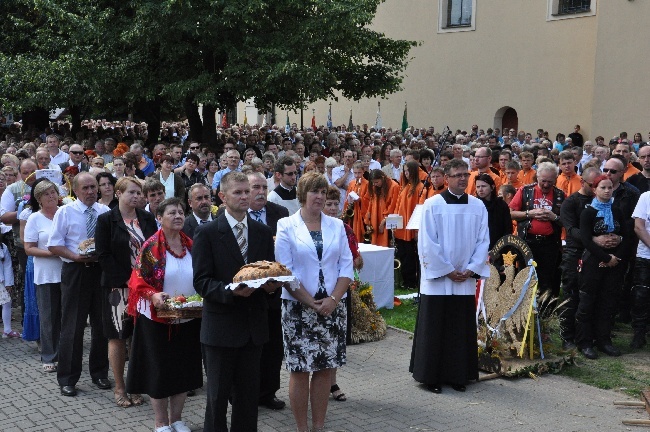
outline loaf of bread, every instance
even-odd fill
[[[90,238],[80,242],[80,243],[78,247],[79,253],[81,255],[87,255],[91,254],[95,252],[95,242],[94,238]]]
[[[277,262],[263,261],[260,261],[244,265],[234,277],[232,282],[239,283],[259,279],[283,276],[291,276],[292,273],[283,265]]]

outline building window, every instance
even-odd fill
[[[476,0],[439,0],[439,33],[454,32],[471,31],[475,30]]]
[[[580,13],[589,12],[591,8],[591,0],[559,0],[558,15],[573,14]]]
[[[548,0],[548,4],[547,21],[551,21],[585,17],[595,16],[597,8],[597,0]]]
[[[472,14],[472,0],[448,0],[447,13],[447,27],[452,27],[471,26]]]

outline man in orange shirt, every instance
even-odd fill
[[[566,196],[569,196],[581,189],[582,186],[581,181],[581,177],[576,173],[575,168],[576,163],[574,154],[569,150],[565,150],[559,153],[559,165],[561,172],[556,181],[556,186],[564,192]]]
[[[623,140],[622,142],[618,143],[613,151],[613,154],[619,154],[625,159],[626,163],[626,170],[624,174],[623,179],[625,182],[631,176],[640,172],[640,170],[633,166],[630,162],[630,156],[633,151],[632,147],[627,140]]]
[[[528,152],[522,152],[519,156],[520,164],[522,169],[518,175],[519,181],[524,185],[531,184],[535,182],[535,176],[536,172],[532,167],[534,161],[534,157],[532,153]]]
[[[474,160],[476,171],[471,171],[466,190],[467,194],[474,196],[476,192],[476,179],[479,174],[484,173],[488,174],[494,181],[496,190],[498,190],[501,185],[501,181],[499,175],[495,174],[490,168],[492,157],[492,150],[488,147],[479,147],[475,153]]]
[[[519,189],[520,187],[524,185],[519,179],[519,175],[521,168],[518,162],[513,160],[507,163],[505,171],[506,180],[505,184],[509,184],[515,188],[515,190]]]
[[[444,176],[444,169],[440,166],[436,166],[438,167],[433,167],[429,176],[429,181],[425,183],[425,188],[421,192],[418,204],[423,204],[427,199],[443,192],[446,188]]]
[[[498,163],[499,167],[498,166],[501,182],[503,184],[507,183],[507,177],[505,172],[507,163],[512,160],[512,155],[509,150],[505,149],[499,153]]]

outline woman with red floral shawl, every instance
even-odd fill
[[[196,293],[193,287],[192,261],[191,256],[192,240],[181,231],[184,221],[183,205],[178,198],[170,198],[161,202],[156,212],[157,220],[163,227],[143,244],[129,283],[128,313],[136,318],[133,339],[133,344],[127,378],[127,392],[150,395],[155,417],[155,431],[160,432],[185,432],[190,430],[181,419],[187,392],[202,386],[202,365],[199,336],[200,330],[200,320],[171,320],[159,318],[155,308],[160,306],[171,296],[188,296]]]

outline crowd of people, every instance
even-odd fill
[[[336,380],[336,370],[345,364],[352,316],[347,287],[363,264],[358,242],[395,247],[402,284],[421,293],[410,371],[435,394],[447,383],[460,392],[477,376],[474,280],[488,277],[487,253],[501,236],[514,233],[526,241],[537,263],[538,291],[545,298],[561,298],[561,336],[565,349],[578,349],[589,359],[622,354],[611,342],[614,319],[633,322],[632,349],[644,347],[650,312],[650,197],[650,150],[640,134],[584,140],[577,125],[569,136],[558,133],[553,142],[542,128],[535,132],[472,129],[440,134],[433,128],[397,130],[367,127],[308,128],[244,125],[218,128],[215,146],[192,141],[186,123],[162,124],[160,143],[146,146],[147,125],[127,122],[86,121],[73,137],[66,122],[55,122],[45,132],[9,127],[0,144],[0,227],[2,234],[0,289],[4,337],[38,341],[43,371],[56,374],[62,395],[73,397],[82,372],[83,335],[88,319],[91,331],[89,374],[98,389],[113,389],[118,407],[141,406],[149,395],[157,432],[188,431],[181,414],[187,396],[203,385],[202,369],[207,373],[205,431],[228,431],[226,409],[232,403],[231,430],[256,430],[259,405],[282,410],[286,403],[278,397],[282,359],[290,373],[288,396],[298,431],[323,430],[329,395],[338,402],[347,399]],[[242,265],[262,260],[277,261],[289,267],[298,282],[288,285],[268,282],[259,289],[228,286]],[[199,295],[203,298],[203,318],[173,321],[158,317],[157,311],[170,297]],[[22,335],[11,328],[11,304],[19,308],[23,321]],[[417,206],[422,205],[420,230],[405,229]],[[404,228],[387,229],[387,217],[401,215]]]

